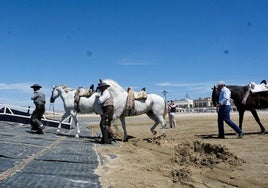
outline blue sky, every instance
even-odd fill
[[[251,81],[258,82],[267,78],[268,42],[268,1],[263,0],[103,0],[0,0],[0,54],[1,68],[0,91],[0,103],[22,106],[34,105],[30,99],[32,92],[30,86],[34,83],[39,83],[49,100],[52,85],[64,84],[75,89],[79,86],[88,87],[93,83],[97,85],[99,78],[109,78],[115,80],[126,89],[130,86],[138,90],[145,86],[148,93],[155,93],[163,96],[162,91],[167,90],[167,100],[184,98],[187,92],[191,99],[211,96],[211,87],[219,81],[224,80],[227,84],[244,85]],[[58,99],[56,108],[62,107],[61,99]],[[46,107],[50,108],[48,100]]]

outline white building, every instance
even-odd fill
[[[174,100],[174,102],[177,108],[177,112],[184,112],[189,110],[193,108],[194,105],[193,100],[192,100],[188,98],[184,98],[186,99]]]

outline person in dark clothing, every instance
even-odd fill
[[[113,98],[109,91],[106,89],[110,86],[109,85],[103,82],[100,82],[97,89],[99,89],[101,93],[101,94],[98,99],[98,103],[102,105],[103,114],[101,116],[100,127],[102,134],[102,138],[101,143],[106,144],[111,144],[112,141],[115,141],[115,136],[112,129],[111,128],[111,121],[113,120],[114,108],[113,102]]]
[[[171,100],[170,104],[168,106],[168,110],[169,120],[170,128],[175,128],[176,126],[175,114],[176,112],[176,106],[173,100]]]
[[[35,130],[40,134],[44,134],[43,130],[45,127],[42,122],[41,119],[45,111],[45,94],[39,89],[43,87],[37,84],[35,84],[30,87],[33,88],[33,94],[31,98],[33,101],[36,107],[31,116],[30,120],[31,126],[31,130]]]

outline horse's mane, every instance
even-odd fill
[[[116,81],[109,79],[105,79],[102,81],[110,85],[110,87],[114,88],[121,92],[125,92],[125,91]]]
[[[67,85],[61,84],[56,86],[57,87],[62,87],[65,92],[68,93],[69,91],[73,91],[75,90],[71,88],[66,86]]]

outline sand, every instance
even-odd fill
[[[241,139],[237,139],[237,136],[229,126],[225,125],[226,139],[217,139],[217,113],[202,113],[176,114],[176,121],[177,125],[175,129],[165,128],[166,137],[161,135],[160,127],[158,127],[158,135],[154,136],[149,131],[153,123],[146,115],[131,117],[126,118],[128,134],[130,138],[128,142],[119,141],[117,144],[107,145],[96,144],[96,148],[101,160],[101,164],[95,173],[101,176],[101,182],[103,187],[121,188],[150,188],[195,187],[268,187],[268,145],[267,143],[268,135],[259,135],[260,128],[249,112],[246,112],[244,122],[243,129],[245,136]],[[268,111],[260,111],[259,114],[265,128],[268,129]],[[231,116],[234,121],[238,123],[238,113],[232,113]],[[117,133],[120,137],[122,133],[121,125],[117,122],[118,128]],[[88,127],[93,130],[98,128],[98,124],[93,124]]]

